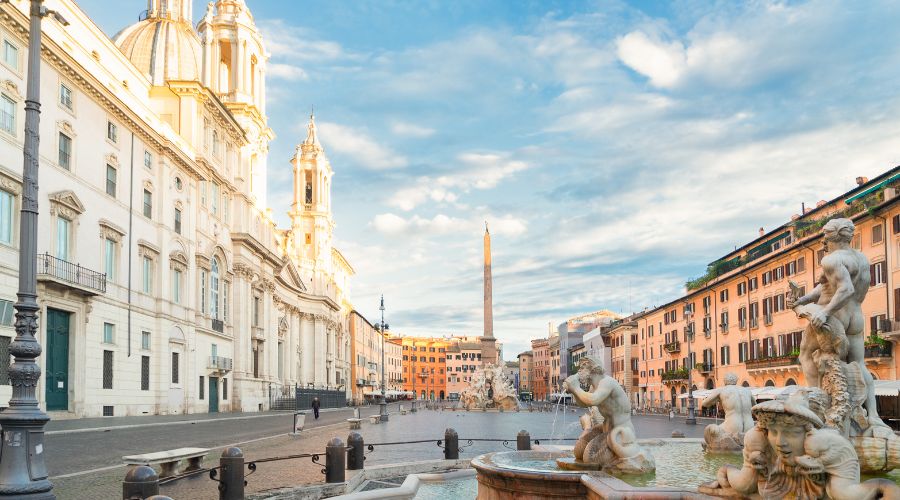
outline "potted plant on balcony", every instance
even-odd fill
[[[886,339],[882,338],[881,336],[876,333],[872,333],[865,341],[865,347],[870,348],[879,348],[884,347],[887,343]]]

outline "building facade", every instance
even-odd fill
[[[546,401],[549,395],[550,381],[550,343],[549,339],[535,339],[531,341],[533,357],[532,382],[534,400],[539,401]]]
[[[506,361],[504,367],[504,372],[508,379],[513,385],[517,392],[521,391],[520,390],[520,370],[518,361]]]
[[[446,352],[451,343],[446,338],[412,337],[400,337],[402,345],[403,390],[411,392],[418,399],[427,399],[432,400],[445,399],[447,394],[446,379]]]
[[[194,30],[191,1],[149,0],[146,15],[110,40],[72,0],[57,0],[53,5],[71,24],[43,23],[40,209],[38,249],[41,361],[45,371],[38,384],[39,403],[46,411],[88,416],[264,410],[273,390],[298,384],[348,389],[350,339],[347,324],[350,266],[328,239],[306,249],[306,259],[287,243],[298,230],[278,230],[267,209],[266,182],[268,145],[275,135],[267,124],[265,105],[266,50],[251,14],[242,1],[215,1]],[[0,68],[0,304],[0,351],[6,350],[13,335],[11,308],[17,287],[18,211],[20,206],[27,40],[27,3],[0,4],[0,37],[5,48]],[[330,183],[320,162],[319,204],[302,207],[306,218],[330,220]],[[9,398],[8,379],[0,365],[0,399]],[[318,234],[331,234],[327,224]]]
[[[805,291],[811,290],[822,272],[821,259],[825,255],[821,229],[827,220],[838,217],[851,218],[856,226],[852,246],[865,254],[870,261],[870,289],[862,305],[865,322],[865,360],[875,379],[897,379],[897,365],[893,344],[900,338],[900,207],[897,191],[900,186],[900,168],[894,168],[874,179],[859,178],[857,187],[830,201],[821,201],[772,231],[761,231],[758,237],[710,264],[707,275],[688,283],[686,294],[659,307],[635,315],[631,319],[637,332],[637,344],[631,343],[632,359],[638,356],[638,388],[632,387],[633,398],[643,406],[684,408],[687,399],[678,397],[688,391],[688,373],[694,387],[700,389],[720,387],[726,374],[735,373],[741,385],[753,387],[805,384],[797,356],[805,324],[786,305],[789,281],[793,281]]]
[[[519,369],[519,392],[533,392],[534,382],[534,366],[533,351],[526,351],[518,355]]]

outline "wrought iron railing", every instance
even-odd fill
[[[221,370],[226,371],[231,371],[233,366],[233,362],[231,358],[224,357],[220,356],[210,356],[209,361],[208,368]]]
[[[744,362],[747,369],[754,369],[780,367],[784,366],[799,365],[799,360],[797,355],[782,355],[784,356],[762,357],[764,358],[749,359]]]
[[[871,345],[865,347],[865,358],[887,358],[892,357],[892,351],[891,344],[887,343],[882,345]]]
[[[107,279],[106,274],[97,272],[45,253],[37,255],[37,274],[51,277],[55,279],[102,293],[106,292]]]
[[[220,319],[215,318],[211,318],[211,328],[212,330],[217,332],[222,333],[224,332],[224,321]]]
[[[682,344],[678,341],[674,341],[672,342],[664,344],[664,348],[667,352],[672,353],[676,353],[680,351],[680,344]]]

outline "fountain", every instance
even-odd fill
[[[472,384],[464,389],[460,396],[460,405],[467,410],[483,409],[514,410],[518,408],[519,404],[515,389],[507,377],[502,366],[489,364],[476,371]]]
[[[713,480],[702,484],[647,487],[622,481],[629,474],[656,475],[656,459],[679,453],[678,468],[690,478],[699,465],[683,452],[649,453],[650,445],[636,440],[630,417],[630,401],[618,382],[604,374],[599,359],[581,358],[578,372],[563,383],[579,405],[589,407],[589,413],[580,418],[584,431],[570,454],[543,450],[489,453],[472,460],[477,475],[479,500],[550,497],[579,499],[622,498],[784,498],[855,500],[878,498],[900,499],[900,486],[887,479],[861,480],[861,472],[884,472],[900,467],[900,439],[881,420],[876,411],[873,379],[864,362],[862,301],[869,289],[869,262],[862,253],[849,247],[855,228],[849,219],[832,219],[823,228],[826,251],[818,284],[809,294],[801,295],[793,282],[787,305],[808,322],[800,347],[800,363],[807,385],[788,397],[756,404],[731,378],[706,403],[721,402],[726,410],[725,423],[707,427],[702,445],[709,457],[725,457]],[[741,449],[741,455],[727,452],[731,449]]]

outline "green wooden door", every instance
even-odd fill
[[[209,377],[209,412],[214,413],[219,411],[219,404],[218,377]]]
[[[47,410],[68,410],[68,361],[70,313],[53,309],[47,309],[47,346],[46,369],[46,400]]]

